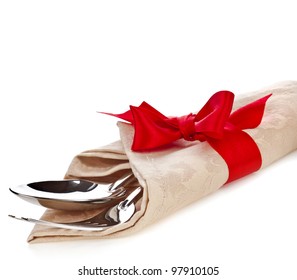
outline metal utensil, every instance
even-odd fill
[[[97,215],[93,217],[83,221],[71,223],[58,223],[30,218],[21,217],[17,217],[13,215],[9,215],[9,217],[16,219],[41,225],[51,227],[70,229],[74,230],[93,231],[102,231],[129,221],[135,212],[135,202],[141,197],[142,191],[142,187],[137,187],[126,199],[122,201],[118,204],[112,207],[108,208],[101,212]]]
[[[99,208],[104,204],[113,202],[117,203],[125,195],[126,191],[125,187],[132,185],[137,181],[133,174],[129,173],[118,180],[110,184],[106,183],[96,183],[84,180],[73,180],[45,181],[37,182],[21,185],[10,188],[10,191],[19,197],[31,203],[43,206],[52,209],[72,211],[83,210],[89,210]]]

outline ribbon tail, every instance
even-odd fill
[[[129,110],[125,112],[120,114],[115,114],[104,112],[97,112],[103,114],[108,115],[119,118],[126,121],[132,123],[133,125],[133,118],[132,114],[130,110]]]
[[[230,115],[229,122],[239,129],[249,129],[257,127],[260,123],[261,123],[265,108],[266,102],[271,96],[273,94],[269,94],[257,100],[242,107],[235,111]]]
[[[98,112],[100,113],[108,115],[119,118],[126,121],[132,123],[130,124],[134,124],[135,121],[134,120],[133,112],[132,112],[134,108],[137,108],[142,111],[146,112],[146,114],[150,117],[154,119],[167,119],[167,117],[162,114],[157,110],[146,102],[142,102],[138,107],[132,106],[130,106],[130,110],[127,111],[123,113],[117,114],[110,113],[104,112]]]

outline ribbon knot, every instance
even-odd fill
[[[221,155],[227,164],[229,171],[229,177],[227,183],[257,170],[261,167],[262,161],[261,155],[258,147],[252,138],[242,130],[255,128],[261,123],[264,112],[266,102],[271,95],[271,93],[232,112],[234,98],[234,94],[229,91],[219,91],[210,98],[197,114],[190,114],[179,117],[166,117],[146,102],[141,103],[139,107],[130,106],[130,110],[122,114],[117,114],[105,113],[122,119],[129,122],[134,126],[135,132],[132,146],[132,150],[137,151],[142,151],[154,149],[171,143],[176,140],[183,138],[188,141],[207,141],[211,147]]]
[[[195,115],[191,113],[189,115],[183,116],[177,118],[178,126],[178,127],[183,138],[188,141],[192,141],[196,140],[195,137],[196,132],[195,127]]]

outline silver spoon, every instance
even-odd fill
[[[124,223],[130,220],[130,218],[134,215],[135,211],[135,203],[141,196],[142,191],[142,187],[137,187],[127,198],[116,205],[108,208],[101,212],[97,215],[93,217],[83,221],[71,223],[57,223],[44,220],[40,220],[31,218],[21,217],[17,217],[13,215],[9,215],[9,217],[16,219],[41,225],[51,227],[69,229],[75,230],[94,231],[102,231],[110,228]]]
[[[21,185],[10,188],[10,191],[19,197],[31,203],[58,210],[76,211],[81,210],[89,210],[99,208],[104,204],[114,202],[116,202],[125,195],[126,191],[125,187],[133,185],[137,181],[133,174],[129,173],[129,174],[110,184],[102,183],[101,184],[83,180],[73,180],[45,181],[37,182]]]

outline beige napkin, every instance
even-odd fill
[[[223,159],[205,142],[189,142],[182,140],[176,141],[170,148],[153,152],[137,153],[131,151],[134,130],[130,124],[118,123],[121,141],[116,142],[100,148],[86,151],[76,156],[70,165],[65,178],[82,178],[97,181],[113,181],[128,169],[132,169],[134,174],[144,189],[143,199],[137,206],[137,212],[127,224],[102,232],[88,232],[35,226],[28,238],[28,242],[41,242],[111,237],[129,235],[195,201],[219,189],[226,181],[228,177],[228,168]],[[243,95],[237,95],[235,99],[234,110],[267,94],[273,93],[272,97],[268,100],[262,122],[258,128],[247,131],[253,138],[258,145],[262,155],[262,168],[268,165],[297,148],[297,81],[290,81],[277,84],[261,90]],[[95,214],[98,210],[76,213],[48,210],[44,213],[43,218],[52,221],[67,222],[89,217]]]

